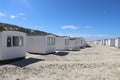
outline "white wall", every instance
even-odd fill
[[[79,49],[82,45],[81,43],[82,39],[80,38],[76,38],[76,44]]]
[[[78,48],[83,47],[85,46],[85,41],[83,37],[73,37],[70,39],[75,39],[76,43],[76,47],[80,47]]]
[[[108,43],[107,44],[107,39],[104,39],[103,41],[103,45],[107,45]]]
[[[102,40],[102,45],[106,45],[106,40],[104,40],[106,39]]]
[[[47,35],[45,36],[27,36],[27,52],[38,53],[43,53],[43,54],[55,52],[55,45],[50,44],[49,46],[48,43],[47,37],[48,39],[48,37],[52,38],[56,38],[52,35]],[[50,42],[51,42],[51,41],[50,40]]]
[[[81,40],[80,47],[85,46],[85,42],[86,43],[84,39],[82,38]]]
[[[68,50],[69,49],[69,38],[67,37],[58,37],[54,38],[56,39],[56,46],[55,44],[56,50]],[[68,42],[68,44],[65,44],[65,40],[67,40]]]
[[[108,40],[106,40],[106,46],[108,46]]]
[[[100,42],[97,44],[102,45],[102,40],[97,41]]]
[[[2,32],[0,32],[0,60],[2,57]]]
[[[2,51],[2,55],[0,56],[2,56],[1,60],[14,59],[14,58],[25,57],[26,55],[25,48],[26,44],[25,46],[26,42],[26,34],[22,32],[14,31],[3,31],[2,34],[2,49],[1,47]],[[8,35],[12,37],[11,40],[13,37],[14,36],[23,36],[23,46],[15,46],[11,45],[11,47],[7,47],[7,39]],[[13,44],[13,41],[12,42]]]
[[[115,47],[120,48],[120,38],[117,38],[115,41]]]
[[[45,41],[45,37],[43,36],[27,36],[27,48],[26,46],[27,52],[38,53],[42,53],[40,52],[45,53],[45,48],[46,44]]]
[[[108,42],[108,46],[115,46],[115,39],[109,39]]]
[[[69,48],[70,50],[75,49],[81,48],[78,46],[78,41],[76,39],[72,40],[70,38],[69,43]]]

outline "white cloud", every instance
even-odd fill
[[[25,18],[24,13],[19,13],[19,15],[18,13],[16,17],[19,18],[23,19],[21,20],[26,20],[26,16]]]
[[[1,12],[0,12],[0,16],[3,17],[7,16],[3,13]]]
[[[9,17],[13,19],[17,17],[13,15],[11,15],[11,16]]]
[[[92,29],[94,27],[90,26],[86,26],[83,28],[88,29]]]
[[[24,17],[24,13],[17,13],[16,15],[14,14],[9,15],[11,14],[9,14],[7,15],[1,12],[0,13],[0,17],[6,17],[6,16],[12,19],[18,18],[19,19],[26,20],[25,15]]]
[[[24,14],[23,13],[19,13],[20,16],[24,16]]]
[[[63,26],[60,28],[65,29],[77,29],[79,28],[73,25],[69,25],[67,26]]]
[[[9,18],[15,19],[16,18],[24,20],[27,18],[25,18],[23,13],[19,13],[15,15],[14,14],[9,16],[11,17]]]

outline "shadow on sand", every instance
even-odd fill
[[[69,52],[57,52],[55,53],[54,54],[54,55],[61,56],[65,56],[69,54]]]
[[[37,53],[27,52],[34,55],[46,55],[55,54],[57,52],[48,53],[44,54],[46,53]]]
[[[17,59],[10,60],[2,61],[1,60],[0,65],[8,65],[6,64],[14,65],[20,67],[24,67],[31,64],[35,63],[39,61],[46,61],[43,59],[30,58],[24,59],[26,58],[19,58]]]
[[[20,58],[12,59],[8,60],[4,60],[0,62],[0,65],[4,65],[9,64],[13,62],[18,62],[16,61],[24,60],[26,58],[24,57]]]
[[[44,56],[49,55],[54,55],[61,56],[65,56],[69,54],[69,52],[59,51],[59,52],[47,53],[48,54],[38,53],[33,53],[29,52],[30,54],[37,55],[46,55]]]
[[[92,46],[86,43],[85,46],[85,48],[91,48]]]
[[[41,61],[46,61],[44,59],[40,59],[32,58],[29,58],[25,59],[18,61],[10,63],[12,65],[14,65],[20,67],[24,67],[31,64]]]

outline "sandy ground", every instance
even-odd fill
[[[0,80],[39,80],[120,80],[120,49],[119,49],[112,47],[103,46],[97,45],[93,45],[93,43],[91,48],[88,48],[82,49],[79,51],[74,51],[58,52],[55,54],[46,55],[32,54],[27,53],[27,56],[25,60],[21,60],[9,63],[9,64],[0,65]]]

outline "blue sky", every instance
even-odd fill
[[[13,24],[27,28],[39,30],[60,35],[73,36],[81,36],[85,37],[86,40],[93,40],[98,39],[115,37],[120,36],[120,0],[1,0],[0,5],[0,22],[8,23]]]

